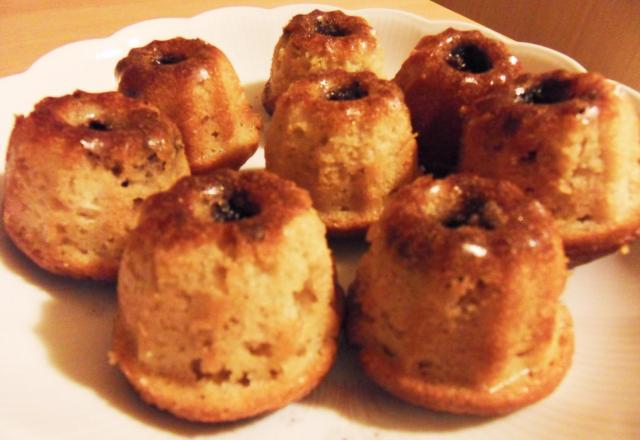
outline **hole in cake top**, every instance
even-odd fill
[[[186,60],[188,58],[184,54],[174,53],[161,54],[161,55],[154,59],[154,63],[160,65],[168,65],[177,64],[181,62]]]
[[[334,22],[322,19],[319,19],[315,25],[315,31],[323,35],[335,37],[343,37],[349,35],[350,33],[348,30]]]
[[[449,53],[446,60],[448,64],[457,70],[464,72],[468,72],[477,74],[489,71],[493,66],[491,60],[485,51],[479,47],[473,44],[460,44],[452,49]]]
[[[97,120],[93,120],[93,119],[88,121],[87,126],[89,128],[93,130],[100,131],[110,131],[112,128],[109,124],[103,121]]]
[[[548,78],[535,85],[524,90],[520,96],[520,98],[523,102],[531,104],[551,104],[558,103],[569,100],[573,98],[573,90],[572,81],[553,78]]]
[[[235,191],[228,199],[215,202],[212,207],[212,216],[216,221],[223,222],[228,222],[237,221],[257,215],[260,211],[260,207],[249,199],[249,194],[245,191],[239,190],[241,191]]]
[[[326,99],[333,101],[358,100],[368,96],[367,91],[359,82],[355,81],[350,84],[330,90],[326,95]]]
[[[487,202],[483,198],[475,197],[464,201],[461,208],[449,215],[442,223],[446,228],[455,229],[464,226],[478,227],[487,230],[492,230],[496,228],[496,224],[492,218],[491,219],[485,209]]]

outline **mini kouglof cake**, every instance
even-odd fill
[[[152,196],[144,205],[140,224],[133,233],[124,254],[118,280],[118,308],[111,357],[144,400],[179,417],[195,421],[218,422],[241,419],[277,409],[308,394],[328,371],[335,358],[340,319],[338,307],[340,300],[334,278],[332,258],[325,237],[325,228],[311,204],[308,194],[290,182],[264,170],[248,171],[219,170],[211,174],[183,178],[169,191]]]
[[[265,148],[266,168],[294,182],[309,191],[315,207],[331,233],[342,234],[363,232],[379,216],[388,195],[396,189],[414,179],[418,173],[416,142],[411,127],[409,115],[400,90],[393,82],[380,79],[370,72],[350,73],[341,70],[312,76],[295,82],[281,97],[266,135]]]
[[[5,172],[4,225],[6,231],[17,247],[42,268],[57,274],[78,278],[114,280],[129,231],[136,226],[142,201],[151,194],[167,189],[181,177],[190,174],[180,133],[171,120],[154,107],[115,92],[91,93],[77,91],[71,95],[43,99],[29,116],[18,116],[8,146]]]
[[[155,105],[175,121],[182,133],[191,170],[196,173],[224,167],[238,168],[248,160],[257,149],[260,138],[261,121],[259,115],[250,106],[237,74],[225,54],[217,48],[199,39],[175,38],[167,41],[154,41],[143,47],[133,49],[116,65],[116,73],[119,83],[119,90],[126,95],[144,100]]]
[[[572,73],[564,71],[555,71],[537,75],[523,75],[509,92],[497,93],[487,97],[468,109],[461,151],[460,170],[489,177],[510,180],[531,196],[540,200],[555,218],[568,255],[573,265],[583,263],[613,251],[640,236],[640,149],[638,117],[632,102],[620,86],[595,73]]]
[[[487,415],[507,413],[545,397],[558,385],[570,366],[573,350],[572,323],[567,309],[558,301],[567,277],[566,259],[552,218],[540,203],[527,197],[514,184],[458,174],[439,180],[425,176],[402,188],[390,198],[379,221],[370,228],[368,238],[371,245],[361,261],[350,292],[347,322],[349,340],[356,347],[363,371],[383,388],[400,398],[426,408],[445,412]]]

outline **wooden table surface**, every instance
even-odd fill
[[[26,69],[42,55],[63,44],[84,39],[105,37],[125,26],[147,19],[162,17],[189,17],[213,8],[238,5],[239,3],[225,0],[49,0],[0,0],[0,76],[18,73]],[[344,8],[351,9],[370,7],[384,7],[404,10],[432,19],[456,19],[470,21],[459,15],[428,0],[349,0],[340,2],[334,1],[316,1],[312,3],[337,4]],[[303,2],[297,1],[253,0],[242,5],[265,7],[272,7],[286,4]]]

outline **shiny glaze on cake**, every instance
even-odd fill
[[[438,34],[425,36],[421,39],[401,67],[394,79],[404,92],[407,105],[411,113],[413,128],[417,132],[421,165],[429,173],[440,177],[456,170],[459,145],[462,127],[461,108],[466,105],[494,90],[505,87],[522,70],[519,61],[509,53],[505,45],[501,42],[487,37],[478,31],[460,31],[450,28]]]
[[[77,91],[71,95],[43,99],[29,116],[18,116],[8,145],[5,175],[4,218],[5,229],[17,246],[39,265],[52,272],[77,278],[114,279],[128,232],[136,226],[141,202],[149,195],[168,188],[179,178],[188,174],[189,170],[180,133],[174,123],[154,107],[115,92],[91,93]]]
[[[197,173],[221,167],[239,168],[256,150],[259,142],[261,123],[259,115],[250,107],[235,70],[223,52],[202,40],[194,39],[175,38],[167,41],[154,41],[143,47],[132,49],[126,57],[118,62],[116,70],[120,91],[126,95],[152,103],[174,120],[182,132],[191,169]]]
[[[618,86],[596,73],[572,73],[564,71],[555,71],[537,75],[524,75],[507,91],[487,96],[468,108],[462,148],[460,170],[512,181],[527,193],[541,201],[554,216],[564,241],[566,251],[573,264],[585,262],[614,250],[640,235],[640,147],[637,115],[630,100]]]
[[[296,82],[282,95],[266,136],[265,155],[267,169],[295,182],[310,192],[314,205],[331,233],[360,233],[379,216],[387,196],[397,188],[411,181],[418,174],[416,145],[402,93],[393,82],[380,79],[370,72],[350,73],[342,71],[334,71],[308,77]]]
[[[285,92],[291,83],[308,75],[338,69],[351,72],[364,71],[372,71],[378,75],[382,75],[382,54],[374,32],[364,18],[348,15],[340,11],[325,11],[315,10],[308,14],[295,15],[283,30],[282,35],[274,48],[270,77],[263,92],[263,103],[266,111],[271,114],[274,110],[276,101],[281,94]]]
[[[378,223],[370,228],[368,236],[371,246],[361,261],[349,297],[348,332],[351,343],[356,347],[361,365],[372,379],[396,396],[427,408],[448,412],[490,415],[509,412],[542,398],[556,387],[570,366],[573,349],[573,336],[570,317],[559,299],[567,278],[566,258],[552,218],[540,203],[526,197],[515,185],[457,173],[439,181],[425,176],[402,188],[391,197]]]
[[[225,169],[208,174],[184,178],[168,191],[151,197],[145,202],[139,227],[133,232],[124,254],[118,280],[118,309],[110,361],[119,367],[144,400],[181,418],[203,422],[221,422],[242,419],[277,409],[308,394],[328,371],[335,359],[340,322],[340,299],[324,226],[313,209],[307,193],[289,182],[263,170],[237,172]]]

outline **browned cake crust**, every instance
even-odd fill
[[[292,183],[265,171],[244,171],[220,170],[214,173],[182,179],[170,191],[153,196],[145,203],[140,225],[134,232],[124,255],[118,282],[118,316],[115,327],[111,357],[144,400],[183,418],[196,421],[219,422],[244,418],[276,409],[309,393],[328,371],[335,357],[340,317],[331,256],[326,242],[324,226],[313,209],[308,195]]]
[[[404,104],[402,92],[393,82],[380,79],[370,72],[350,73],[341,70],[314,75],[295,82],[281,97],[266,136],[265,147],[266,168],[308,190],[322,220],[331,234],[348,234],[361,233],[380,215],[386,197],[397,188],[411,181],[418,173],[416,143],[412,132],[408,110]]]
[[[264,108],[269,114],[273,113],[276,101],[292,82],[314,73],[338,69],[351,72],[371,71],[380,76],[382,72],[382,53],[373,30],[364,18],[348,15],[340,11],[325,11],[315,10],[308,14],[294,16],[284,29],[282,35],[274,48],[270,77],[265,86],[263,97]]]
[[[495,388],[471,388],[442,383],[429,383],[416,376],[399,372],[397,367],[387,356],[371,350],[363,350],[360,354],[360,362],[365,372],[381,387],[403,400],[432,410],[450,413],[492,416],[509,413],[540,400],[555,390],[566,374],[571,365],[574,348],[574,340],[571,317],[565,305],[559,305],[557,312],[558,316],[557,329],[558,349],[554,357],[527,372],[524,376]]]
[[[502,42],[487,37],[478,31],[460,31],[450,28],[441,33],[423,37],[403,64],[394,79],[404,92],[407,105],[411,113],[413,128],[418,134],[420,162],[423,168],[429,173],[442,176],[456,170],[462,125],[460,111],[462,107],[471,103],[490,92],[505,87],[521,70],[521,66],[515,57],[510,55]]]
[[[221,167],[239,168],[257,149],[260,136],[261,121],[259,116],[250,106],[233,67],[224,53],[217,48],[199,39],[176,38],[165,41],[154,41],[143,47],[134,49],[116,65],[116,73],[119,83],[119,90],[126,95],[142,99],[155,105],[172,118],[181,130],[192,172],[197,173]]]
[[[479,101],[468,109],[460,163],[461,170],[490,177],[510,180],[543,203],[555,218],[572,264],[583,263],[615,250],[638,237],[640,233],[640,149],[637,115],[628,97],[613,83],[596,73],[576,73],[555,71],[537,75],[522,75],[511,90],[491,95]]]
[[[513,184],[458,173],[442,180],[423,177],[402,188],[390,198],[380,219],[369,231],[370,248],[361,261],[350,293],[347,325],[349,340],[359,351],[359,359],[366,374],[381,386],[402,399],[434,410],[468,414],[493,415],[512,411],[542,398],[556,387],[570,366],[573,349],[573,336],[570,316],[559,300],[567,278],[566,261],[553,219],[539,202],[528,198]]]
[[[115,279],[126,236],[137,223],[140,203],[149,195],[168,188],[179,178],[190,173],[180,134],[174,123],[154,107],[114,92],[95,94],[77,91],[72,95],[42,99],[28,117],[18,116],[9,142],[5,173],[4,226],[8,234],[20,249],[41,267],[54,273],[78,278]]]

